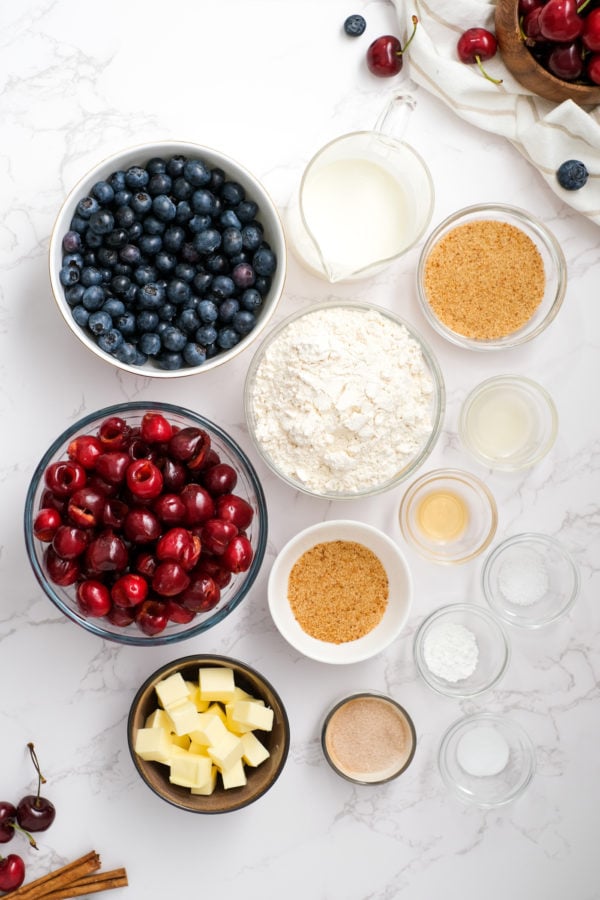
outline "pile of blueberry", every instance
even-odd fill
[[[277,265],[276,256],[264,236],[257,203],[219,167],[211,168],[200,159],[177,155],[166,159],[154,157],[145,164],[114,172],[105,180],[98,181],[78,203],[68,231],[62,241],[63,252],[60,279],[75,322],[95,340],[99,348],[125,364],[139,366],[150,360],[165,371],[198,366],[221,352],[231,349],[254,328]]]

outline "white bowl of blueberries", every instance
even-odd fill
[[[50,243],[50,279],[56,303],[69,328],[95,355],[121,369],[136,374],[166,378],[205,372],[239,354],[263,332],[282,294],[286,267],[285,237],[278,211],[261,183],[236,161],[213,149],[191,143],[162,142],[134,147],[110,156],[84,176],[69,193],[57,217]]]

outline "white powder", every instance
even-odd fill
[[[354,308],[331,307],[313,311],[290,323],[273,341],[257,368],[252,399],[258,441],[277,469],[315,492],[352,493],[379,486],[400,471],[428,439],[432,429],[432,378],[418,343],[410,336],[406,328],[376,311]]]
[[[547,593],[549,586],[549,575],[543,558],[535,551],[522,548],[512,553],[501,565],[498,572],[498,586],[505,599],[510,603],[520,606],[530,606],[540,601]]]
[[[433,625],[427,634],[423,647],[423,653],[426,665],[434,675],[449,682],[454,683],[469,677],[476,670],[479,654],[478,647],[475,635],[464,626],[457,623],[448,622]]]
[[[487,777],[495,775],[503,771],[508,763],[510,756],[510,748],[504,736],[494,727],[485,725],[478,725],[465,733],[458,743],[456,750],[457,761],[463,770],[476,777]]]

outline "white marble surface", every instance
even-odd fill
[[[2,415],[0,532],[2,589],[0,608],[0,797],[13,801],[35,786],[25,742],[35,740],[58,813],[36,856],[16,840],[4,849],[23,849],[30,877],[96,847],[108,867],[126,864],[132,885],[123,896],[154,898],[200,892],[205,896],[308,900],[531,898],[589,900],[600,897],[597,837],[600,824],[599,566],[600,562],[597,386],[600,380],[599,229],[561,203],[524,159],[504,140],[471,128],[420,89],[407,137],[429,162],[436,188],[435,222],[461,206],[484,200],[516,203],[543,218],[559,237],[569,263],[569,285],[563,309],[545,335],[516,351],[479,355],[452,347],[430,332],[417,307],[415,281],[418,248],[371,281],[333,288],[303,272],[292,258],[279,317],[329,296],[365,299],[399,311],[430,339],[444,371],[448,395],[445,430],[426,468],[444,464],[468,468],[485,478],[500,504],[498,539],[521,530],[542,530],[558,537],[572,550],[581,568],[582,592],[574,610],[558,625],[530,635],[511,629],[512,664],[498,688],[476,702],[461,703],[434,695],[417,678],[410,648],[415,629],[426,614],[451,599],[483,603],[479,583],[481,560],[450,570],[424,562],[405,549],[414,574],[415,602],[407,630],[390,649],[368,662],[336,669],[299,658],[274,630],[265,601],[269,566],[281,545],[300,528],[320,520],[347,515],[377,525],[401,542],[396,515],[403,489],[361,502],[325,503],[293,493],[266,470],[251,444],[243,420],[241,389],[251,350],[225,369],[166,383],[119,373],[90,356],[64,326],[50,294],[46,254],[53,221],[63,197],[80,175],[103,156],[138,141],[175,138],[217,146],[255,171],[283,210],[308,158],[326,139],[373,124],[392,87],[414,88],[406,74],[387,82],[368,75],[363,59],[369,39],[395,28],[394,9],[386,2],[234,0],[104,2],[90,6],[70,0],[25,0],[0,7],[0,407]],[[164,400],[189,405],[227,429],[247,450],[262,478],[270,508],[270,540],[262,572],[243,605],[215,630],[175,648],[129,649],[98,640],[62,618],[37,587],[26,558],[20,521],[31,472],[51,440],[82,414],[127,399]],[[288,708],[292,732],[291,752],[281,779],[261,801],[232,816],[193,817],[161,803],[137,778],[126,747],[125,721],[133,694],[143,678],[164,661],[196,650],[231,654],[257,667],[276,685]],[[491,474],[466,458],[456,435],[457,412],[465,393],[484,377],[507,372],[527,373],[546,385],[558,407],[561,431],[553,451],[536,469],[520,475]],[[464,807],[446,793],[437,770],[436,753],[441,734],[459,715],[477,709],[505,712],[526,728],[536,745],[538,771],[530,788],[516,804],[491,813]],[[414,763],[401,779],[382,788],[355,788],[333,775],[321,756],[318,725],[328,706],[344,692],[365,688],[388,691],[414,715],[419,741]],[[346,14],[364,11],[370,30],[354,42],[340,32]]]

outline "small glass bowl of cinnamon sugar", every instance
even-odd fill
[[[564,299],[567,279],[566,259],[556,237],[543,223],[520,208],[502,204],[480,204],[461,209],[448,217],[431,233],[421,252],[417,273],[418,298],[425,318],[440,335],[456,345],[480,351],[510,349],[534,339],[554,320]]]

